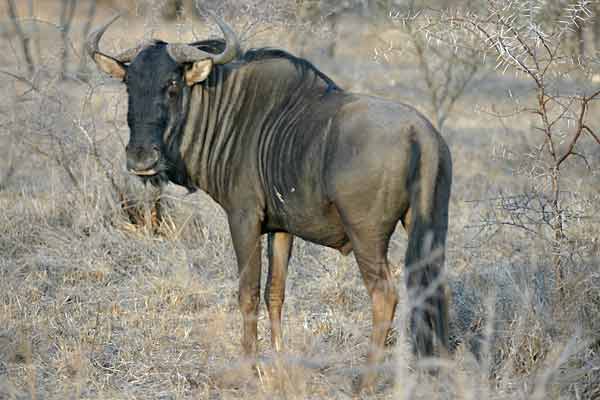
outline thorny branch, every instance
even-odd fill
[[[581,105],[578,119],[577,124],[574,135],[569,144],[567,150],[562,157],[560,157],[556,164],[557,170],[563,162],[571,155],[575,155],[574,150],[575,146],[581,135],[584,131],[585,126],[584,121],[588,108],[589,102],[596,98],[596,97],[600,95],[600,90],[599,90],[589,96],[584,96],[581,101]],[[599,138],[592,134],[597,140]],[[589,133],[592,131],[588,129]],[[584,156],[578,155],[582,158]]]

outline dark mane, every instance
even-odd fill
[[[335,90],[341,90],[337,84],[330,78],[322,72],[308,60],[298,57],[286,51],[280,49],[265,47],[267,48],[250,49],[243,54],[242,59],[246,62],[250,62],[275,58],[281,58],[289,61],[296,66],[304,70],[312,71],[328,85],[328,91]]]
[[[242,53],[238,60],[244,62],[248,63],[261,60],[278,58],[285,59],[303,70],[308,70],[314,73],[328,85],[328,91],[335,90],[342,90],[334,81],[321,71],[308,60],[298,57],[286,51],[279,49],[266,47],[264,48],[251,49]],[[222,39],[211,39],[190,43],[201,50],[216,54],[222,52],[225,48],[225,41]]]

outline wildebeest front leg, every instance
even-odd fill
[[[276,351],[280,351],[283,346],[281,323],[281,315],[285,294],[285,289],[288,264],[291,252],[293,241],[293,235],[283,232],[277,232],[268,234],[268,250],[269,268],[267,282],[265,292],[265,299],[271,323],[271,334],[272,346]]]
[[[243,319],[242,347],[245,355],[252,358],[256,357],[257,343],[257,323],[258,307],[260,299],[261,255],[260,232],[260,223],[258,218],[245,212],[238,212],[229,214],[229,222],[232,239],[237,258],[239,274],[239,304]]]

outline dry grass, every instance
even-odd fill
[[[107,174],[130,193],[153,195],[123,173],[123,143],[127,137],[123,88],[96,75],[87,83],[54,80],[55,45],[48,34],[37,92],[7,76],[0,77],[0,180],[13,164],[15,171],[0,187],[0,399],[38,398],[212,398],[352,398],[354,384],[364,364],[371,321],[370,304],[353,258],[297,240],[290,268],[284,316],[286,351],[280,358],[271,352],[267,314],[261,309],[259,320],[260,361],[257,373],[239,356],[240,320],[237,303],[237,269],[224,214],[205,194],[188,195],[171,186],[165,194],[165,219],[157,234],[129,223]],[[473,106],[501,105],[507,85],[518,95],[521,80],[492,73],[476,84],[485,89],[469,92],[448,121],[444,134],[450,144],[455,163],[447,267],[453,301],[451,317],[454,354],[449,360],[413,360],[406,335],[406,309],[402,265],[406,234],[399,228],[389,248],[401,299],[388,356],[375,392],[365,398],[447,399],[600,399],[600,244],[598,158],[591,172],[579,165],[572,165],[567,189],[577,194],[582,214],[590,217],[569,222],[573,253],[568,264],[563,297],[558,298],[547,243],[505,225],[481,226],[481,219],[491,212],[492,203],[476,201],[528,188],[528,177],[514,173],[523,162],[530,138],[517,135],[533,124],[524,115],[502,125]],[[381,63],[372,60],[370,43],[348,36],[342,44],[354,43],[356,53],[340,52],[337,60],[314,60],[346,86],[423,106],[410,60]],[[0,41],[2,53],[11,55],[3,69],[21,73],[14,37]],[[136,38],[118,41],[119,29],[112,32],[105,45],[118,47]],[[434,363],[441,368],[438,377],[423,373],[421,365]],[[146,28],[130,20],[127,29],[142,36]],[[263,44],[263,36],[250,43]]]

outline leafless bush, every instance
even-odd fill
[[[107,130],[105,125],[99,125],[92,111],[94,98],[99,96],[98,91],[102,92],[102,84],[94,81],[87,83],[79,82],[75,91],[80,95],[79,106],[74,106],[73,87],[62,86],[60,68],[52,78],[34,83],[23,76],[3,71],[7,75],[29,88],[17,98],[13,109],[14,119],[10,125],[12,135],[19,138],[21,157],[31,160],[41,158],[59,167],[63,172],[68,184],[78,195],[81,202],[110,200],[109,207],[104,207],[99,215],[90,216],[90,218],[101,218],[104,223],[114,223],[114,213],[121,211],[134,226],[142,227],[147,226],[152,230],[160,225],[161,217],[158,197],[146,198],[137,194],[131,185],[131,181],[124,176],[119,166],[120,158],[115,159],[114,153],[118,148],[114,145],[122,145],[117,126]],[[15,171],[16,156],[12,152],[2,182],[5,183]],[[95,179],[98,187],[90,192],[90,182]],[[112,119],[116,120],[120,114],[116,108]],[[91,166],[91,169],[82,168],[82,164]]]
[[[558,287],[561,292],[564,276],[564,264],[573,254],[569,228],[587,217],[578,213],[576,205],[563,189],[568,183],[563,173],[567,166],[575,168],[579,159],[591,173],[589,158],[594,151],[594,143],[600,146],[600,138],[593,124],[589,110],[600,97],[600,90],[590,87],[592,60],[581,57],[574,61],[565,48],[567,34],[592,18],[591,1],[579,0],[563,5],[559,20],[548,21],[542,13],[544,2],[521,2],[505,0],[490,0],[486,11],[482,13],[465,12],[442,13],[421,28],[430,36],[451,46],[463,45],[465,35],[480,40],[479,50],[485,55],[492,51],[496,54],[495,68],[503,72],[510,71],[533,84],[532,90],[535,100],[524,104],[521,98],[515,99],[515,105],[511,111],[502,113],[493,108],[486,111],[502,120],[527,112],[535,118],[531,135],[537,135],[537,144],[528,153],[521,173],[529,174],[531,181],[529,192],[521,195],[502,197],[499,204],[510,217],[501,223],[538,233],[549,243]]]
[[[397,27],[405,32],[407,40],[399,51],[416,59],[417,67],[421,77],[428,102],[428,111],[438,129],[443,130],[444,125],[459,99],[465,94],[472,82],[483,69],[484,64],[478,56],[479,50],[474,48],[472,40],[463,37],[461,45],[450,46],[446,43],[431,37],[426,29],[422,29],[422,25],[431,18],[431,10],[418,8],[415,0],[408,2],[407,7],[394,9],[390,13],[390,17]],[[389,50],[393,50],[392,45]]]

